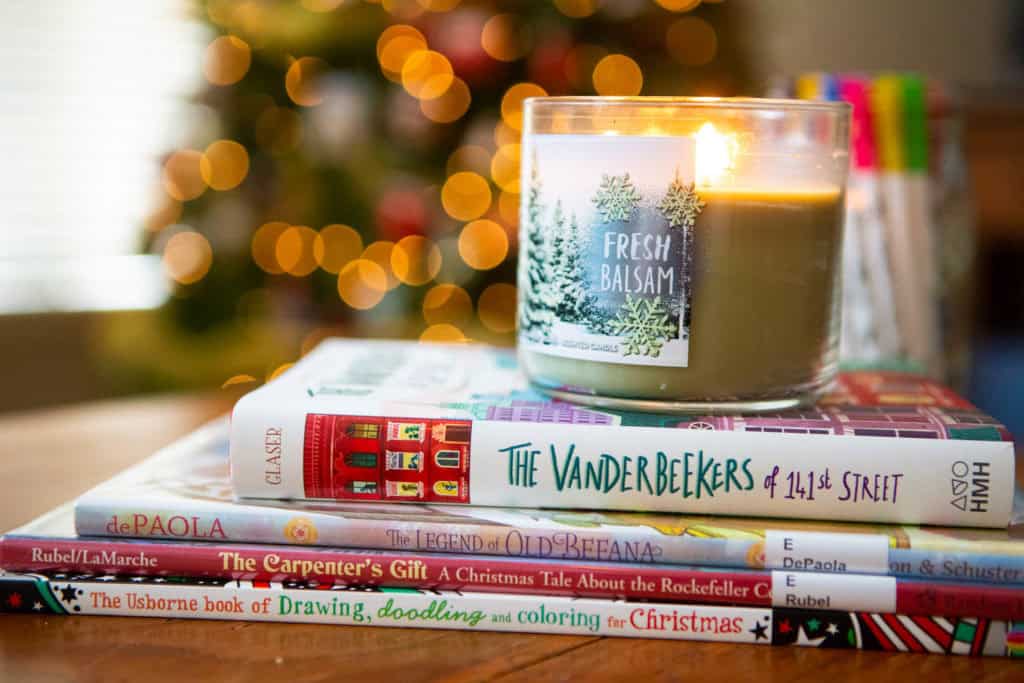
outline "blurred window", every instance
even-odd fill
[[[209,39],[208,30],[189,16],[182,0],[3,0],[0,4],[0,196],[0,313],[147,308],[163,302],[168,291],[158,256],[138,254],[143,235],[142,224],[159,182],[160,154],[184,142],[200,108],[185,99],[200,85],[202,48]]]

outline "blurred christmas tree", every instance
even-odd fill
[[[146,249],[160,253],[176,288],[157,343],[178,349],[180,362],[194,369],[183,377],[153,371],[152,382],[198,384],[208,372],[220,379],[246,365],[238,349],[283,342],[275,330],[298,330],[301,344],[290,340],[292,359],[326,333],[511,342],[513,338],[519,190],[519,134],[522,99],[537,95],[733,95],[748,89],[730,3],[693,0],[571,0],[540,1],[470,0],[207,0],[195,9],[216,34],[199,65],[209,85],[199,98],[209,117],[189,149],[171,151],[163,162],[161,206],[145,222]],[[197,347],[207,349],[206,367],[187,360]],[[134,332],[132,346],[149,351]],[[232,353],[234,363],[217,359]]]

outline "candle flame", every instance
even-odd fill
[[[698,185],[712,185],[721,181],[728,171],[733,170],[733,159],[736,153],[737,144],[734,136],[720,133],[711,122],[706,122],[695,135],[696,147],[695,175]]]

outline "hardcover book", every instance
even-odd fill
[[[793,646],[979,656],[1024,656],[1024,622],[967,617],[949,618],[854,611],[714,606],[578,598],[366,587],[341,583],[276,582],[71,574],[0,574],[0,612],[47,615],[112,615],[453,629],[472,631],[504,631],[731,642],[758,645]]]
[[[499,557],[481,555],[364,549],[78,537],[73,532],[71,507],[64,506],[0,538],[0,569],[21,572],[115,573],[145,576],[184,576],[260,580],[309,580],[424,589],[641,599],[680,602],[891,612],[922,616],[965,616],[1024,620],[1024,593],[1019,586],[896,578],[891,576],[716,568],[679,565]]]
[[[947,389],[907,374],[855,373],[840,376],[835,392],[814,407],[776,414],[687,417],[594,409],[548,400],[530,389],[510,352],[474,345],[453,346],[329,339],[270,384],[245,395],[234,408],[231,430],[232,484],[239,497],[318,500],[451,503],[513,507],[622,510],[937,524],[953,526],[1005,527],[1010,519],[1014,484],[1014,449],[1008,430]]]
[[[939,580],[1024,584],[1024,506],[1018,504],[1011,527],[1002,530],[843,523],[734,517],[505,508],[436,504],[398,505],[382,502],[233,500],[228,473],[228,423],[219,419],[83,495],[74,503],[76,532],[81,535],[236,543],[309,545],[570,560],[671,564],[794,571],[882,574]]]

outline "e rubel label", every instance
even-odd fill
[[[772,571],[772,605],[778,607],[849,611],[884,612],[895,612],[897,608],[896,581],[894,577],[878,576],[824,574]]]
[[[765,536],[765,564],[767,568],[791,571],[847,573],[888,574],[888,536],[880,534],[861,534],[767,530]]]

